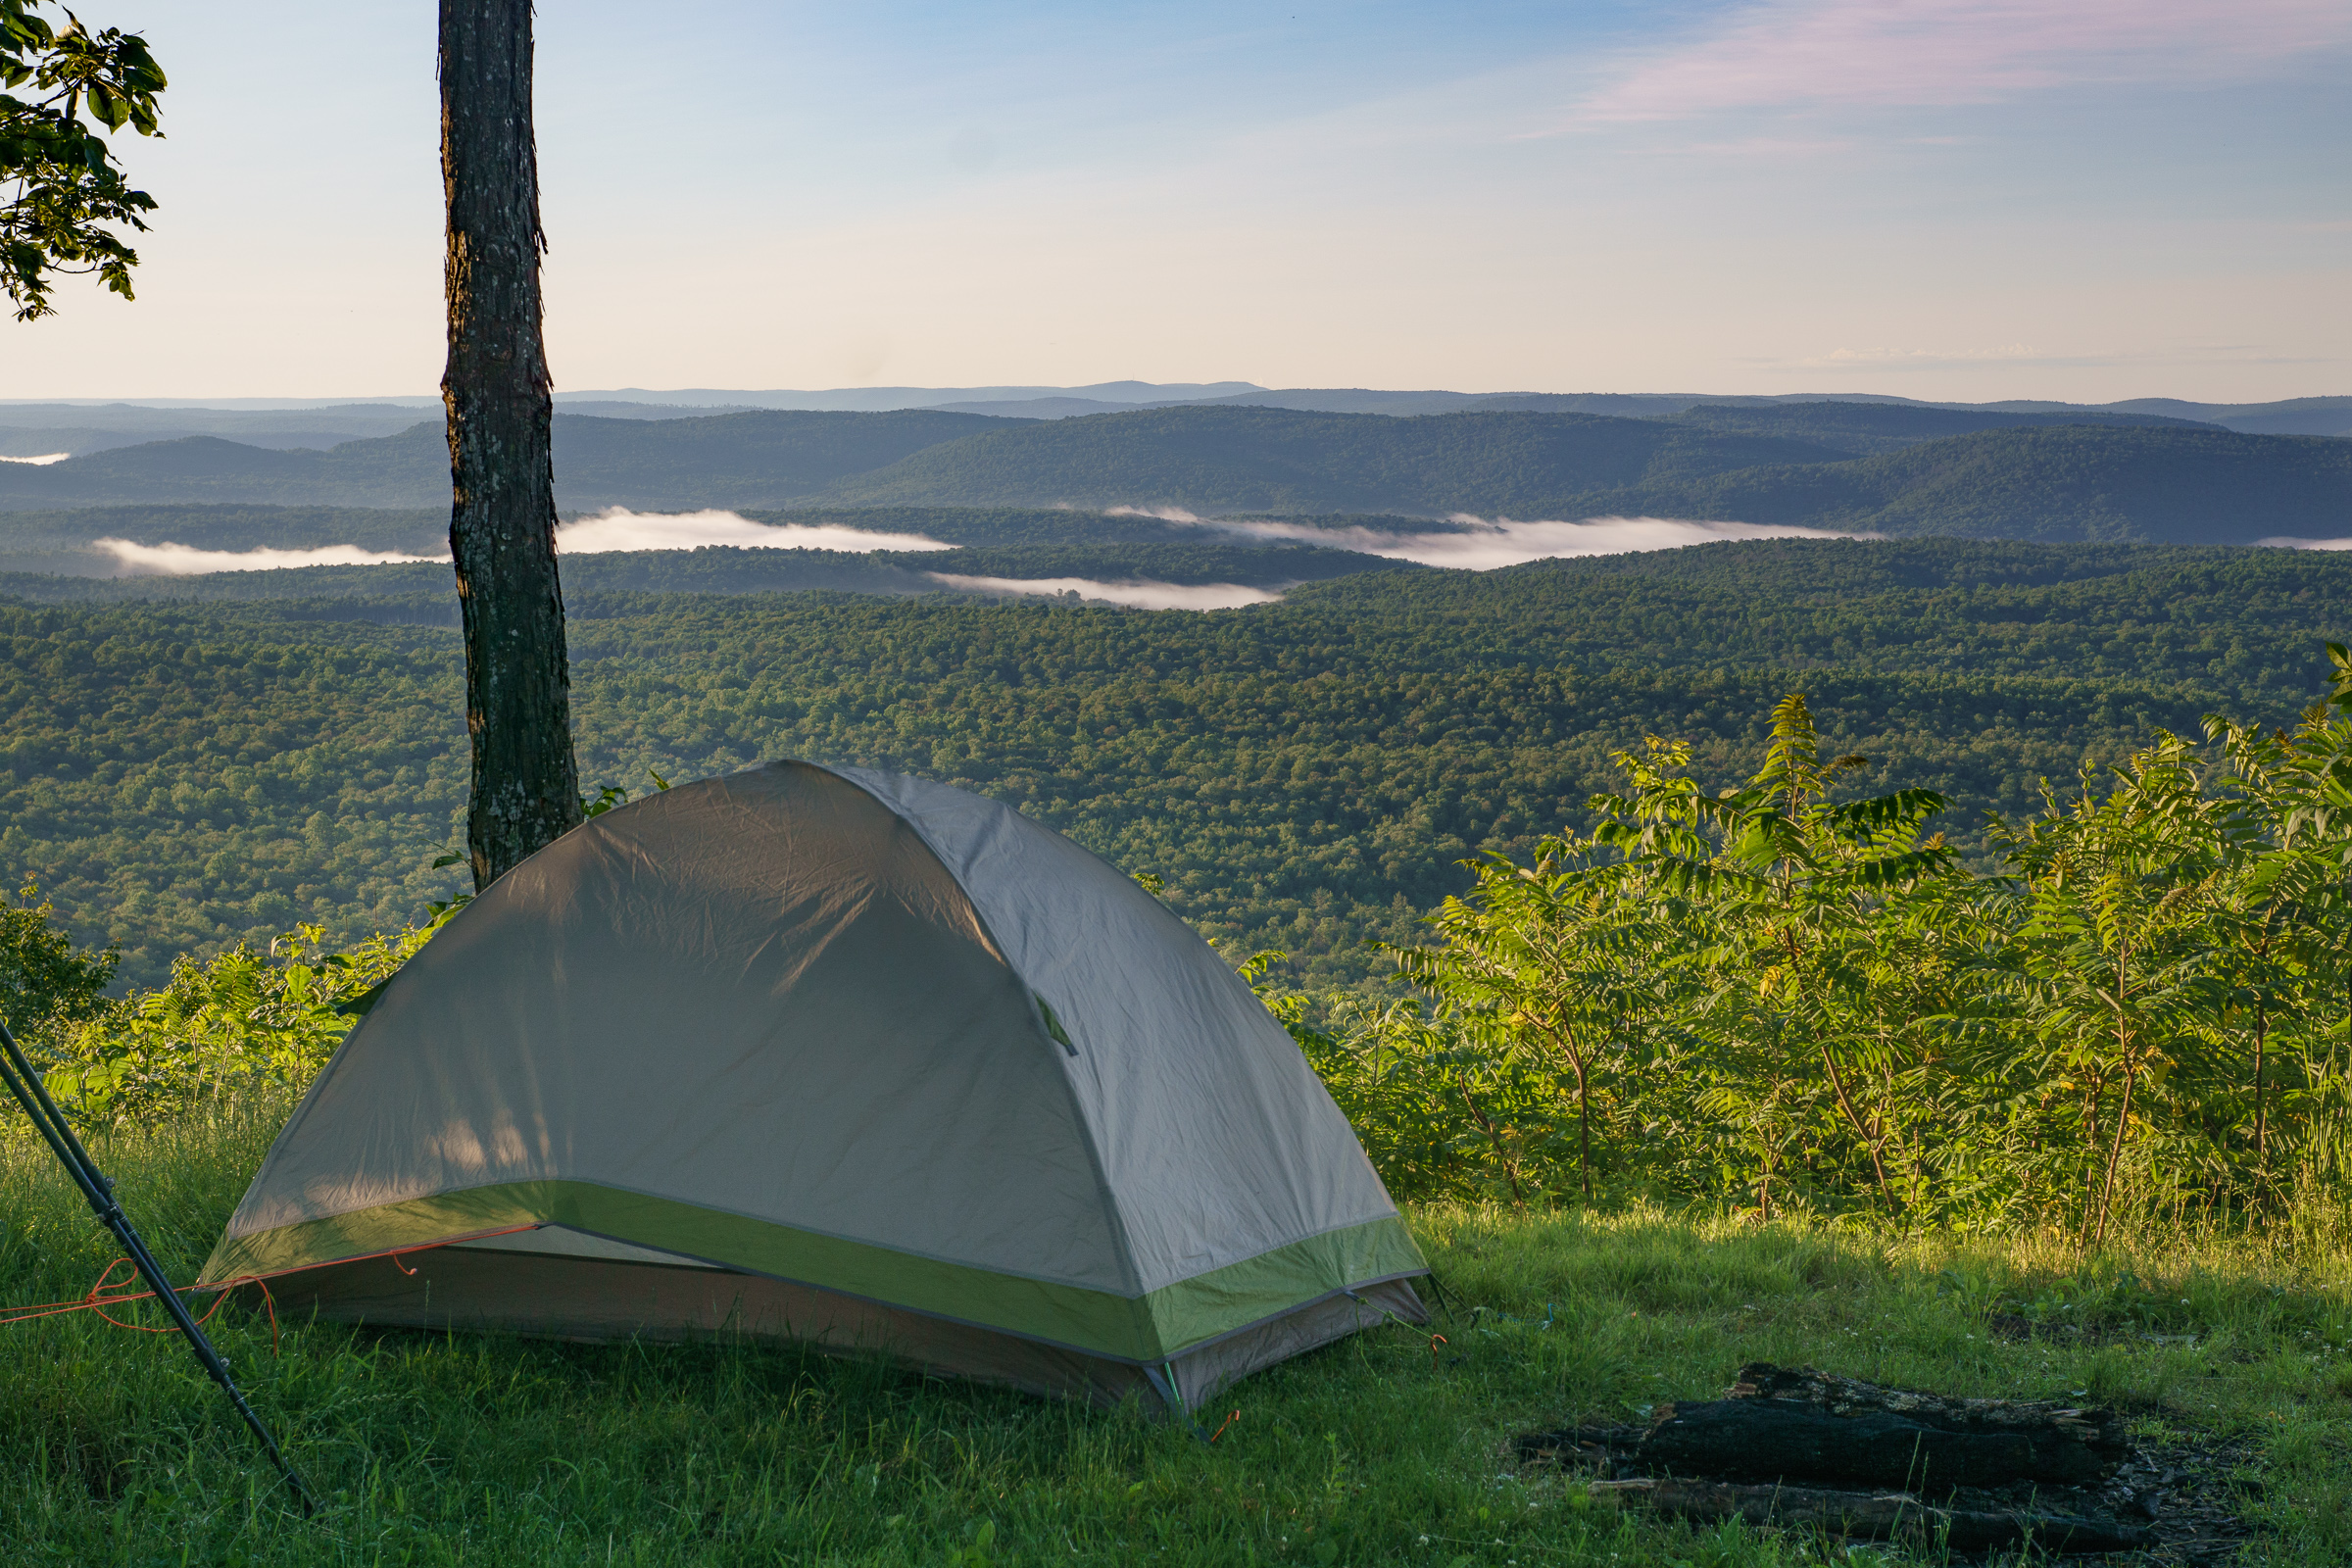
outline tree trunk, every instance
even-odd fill
[[[476,890],[582,820],[569,730],[567,658],[556,554],[551,437],[552,396],[541,332],[540,228],[531,103],[532,43],[530,0],[441,0],[439,59],[447,225],[448,360],[443,384],[454,491],[451,535],[466,652],[468,727],[472,767],[467,839]]]
[[[1592,1144],[1588,1075],[1583,1060],[1579,1056],[1574,1062],[1576,1074],[1580,1123],[1580,1176],[1583,1199],[1590,1203],[1592,1194],[1590,1170]]]
[[[1891,1216],[1898,1207],[1882,1159],[1883,1123],[1865,1123],[1849,1096],[1842,1078],[1828,1045],[1822,1044],[1819,1050],[1838,1105],[1855,1132],[1863,1138],[1872,1162],[1876,1183]]]
[[[1525,1200],[1518,1175],[1516,1158],[1507,1152],[1496,1125],[1479,1109],[1471,1093],[1467,1076],[1461,1074],[1459,1081],[1466,1107],[1477,1125],[1488,1135],[1498,1161],[1502,1164],[1512,1191],[1514,1205],[1523,1206]]]
[[[2089,1245],[2094,1248],[2102,1245],[2111,1207],[2121,1154],[2128,1131],[2136,1074],[2134,1061],[2127,1054],[2123,1089],[2115,1135],[2108,1153],[2098,1203],[2096,1226]]]
[[[2271,1196],[2270,1169],[2267,1134],[2265,1083],[2267,1031],[2267,1006],[2258,1001],[2256,1008],[2253,1066],[2255,1106],[2254,1129],[2260,1189],[2259,1200],[2267,1203]]]
[[[1575,1049],[1573,1032],[1553,1023],[1543,1026],[1551,1036],[1555,1048],[1570,1064],[1575,1077],[1580,1130],[1579,1160],[1581,1194],[1588,1203],[1592,1196],[1590,1168],[1592,1146],[1588,1070],[1580,1051]]]

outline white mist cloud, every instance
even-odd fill
[[[1129,506],[1119,506],[1108,509],[1105,515],[1150,517],[1178,523],[1197,524],[1203,520],[1195,514],[1182,508],[1164,506],[1148,508]]]
[[[1144,579],[1113,582],[1072,577],[1025,579],[929,572],[924,575],[946,586],[963,591],[1022,595],[1054,596],[1075,592],[1082,598],[1143,609],[1214,610],[1274,602],[1282,596],[1273,591],[1237,584],[1181,585]]]
[[[21,457],[0,457],[0,462],[14,463],[38,466],[50,465],[64,460],[73,455],[69,452],[58,452],[44,455]]]
[[[2352,550],[2352,538],[2306,538],[2290,536],[2273,536],[2260,539],[2255,542],[2258,547],[2270,547],[2321,551],[2343,551]]]
[[[1633,553],[1723,541],[1784,537],[1841,538],[1855,535],[1792,526],[1648,517],[1598,517],[1579,521],[1492,519],[1457,513],[1448,519],[1459,531],[1391,532],[1358,526],[1326,528],[1285,522],[1214,519],[1200,525],[1244,533],[1256,537],[1311,543],[1443,567],[1485,570],[1541,559]]]
[[[182,575],[326,565],[364,565],[423,563],[448,559],[392,552],[371,552],[350,544],[304,549],[260,548],[246,551],[204,550],[174,543],[144,545],[117,538],[103,538],[93,541],[93,546],[114,556],[126,575],[154,574]]]
[[[849,552],[946,550],[954,547],[921,535],[871,531],[832,525],[760,524],[728,511],[704,511],[680,514],[639,514],[623,508],[613,508],[557,528],[559,552],[570,555],[660,550],[688,550],[704,546]]]

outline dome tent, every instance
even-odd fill
[[[1409,1283],[1426,1265],[1347,1123],[1287,1034],[1199,936],[1113,866],[998,803],[907,775],[780,761],[656,795],[593,818],[497,880],[395,976],[320,1075],[272,1148],[203,1272],[213,1290],[266,1279],[278,1304],[374,1324],[498,1328],[579,1339],[744,1334],[887,1351],[940,1371],[1089,1399],[1191,1404],[1234,1378],[1393,1315],[1426,1320]]]

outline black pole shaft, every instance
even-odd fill
[[[306,1516],[315,1513],[315,1499],[232,1380],[228,1368],[146,1247],[113,1195],[112,1185],[97,1168],[5,1024],[0,1022],[0,1075],[102,1222],[113,1232],[139,1275],[172,1320],[201,1366],[223,1391],[258,1443],[293,1492]]]

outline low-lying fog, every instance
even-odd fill
[[[1195,585],[1174,584],[1149,579],[1107,581],[1071,577],[1028,579],[928,572],[923,575],[948,587],[966,592],[1058,597],[1072,594],[1081,600],[1147,609],[1211,610],[1273,602],[1282,598],[1280,592],[1231,583]]]
[[[1361,526],[1326,527],[1276,520],[1203,518],[1181,508],[1113,508],[1111,514],[1146,516],[1258,539],[1309,543],[1440,566],[1483,571],[1544,559],[1645,552],[1729,540],[1788,537],[1807,538],[1856,537],[1851,534],[1796,526],[1649,517],[1601,517],[1580,520],[1487,518],[1468,514],[1450,514],[1446,530],[1382,530]]]
[[[918,534],[862,530],[835,525],[762,524],[726,511],[704,511],[681,514],[641,514],[616,507],[557,528],[559,553],[575,554],[695,549],[706,546],[863,553],[875,551],[912,552],[950,549],[954,547]]]
[[[1451,514],[1443,528],[1385,530],[1359,525],[1328,527],[1279,520],[1201,517],[1183,509],[1120,507],[1111,515],[1149,516],[1200,529],[1203,533],[1318,545],[1442,567],[1484,571],[1543,559],[1655,551],[1728,540],[1870,537],[1796,526],[1653,517],[1601,517],[1576,521]],[[558,526],[557,539],[563,555],[690,549],[706,546],[858,553],[941,551],[956,547],[920,534],[865,530],[831,524],[760,523],[724,510],[659,514],[615,508]],[[299,549],[209,550],[172,543],[147,545],[109,537],[92,544],[115,558],[123,574],[179,575],[318,565],[407,564],[446,559],[335,545]],[[1280,593],[1236,584],[1177,585],[1147,580],[1023,579],[931,573],[945,587],[970,592],[1062,596],[1147,608],[1211,609],[1271,602]],[[2331,551],[2352,549],[2352,540],[2280,537],[2259,540],[2262,546]]]
[[[102,538],[92,542],[93,547],[112,555],[124,569],[120,575],[189,575],[324,565],[364,565],[424,563],[438,558],[392,552],[377,552],[347,544],[296,549],[261,548],[244,551],[206,550],[174,543],[146,545],[117,538]]]

